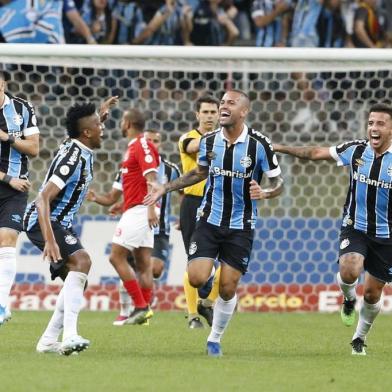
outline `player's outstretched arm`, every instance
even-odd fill
[[[280,176],[269,178],[269,187],[264,189],[254,180],[251,180],[250,184],[250,188],[249,190],[251,199],[255,200],[275,198],[281,194],[283,190],[283,178]]]
[[[330,153],[330,147],[309,146],[305,146],[297,147],[289,146],[278,144],[273,144],[274,151],[290,155],[302,159],[311,160],[315,161],[316,160],[334,160]]]
[[[43,252],[43,256],[44,260],[52,261],[56,263],[61,259],[61,254],[57,243],[55,239],[50,220],[50,203],[59,193],[61,191],[59,187],[52,182],[50,180],[45,186],[45,188],[39,193],[35,203],[36,203],[38,214],[38,219],[42,234],[45,241],[45,246]]]
[[[112,187],[111,191],[105,194],[98,194],[92,189],[89,190],[86,197],[88,201],[91,201],[103,206],[111,206],[117,202],[120,198],[122,194],[122,191]]]
[[[101,122],[105,122],[107,119],[109,115],[110,110],[115,106],[117,105],[119,101],[119,97],[117,96],[112,96],[103,102],[99,110],[99,114],[100,120]]]
[[[156,203],[160,198],[163,194],[176,190],[182,189],[195,184],[207,178],[208,174],[208,166],[203,166],[199,165],[196,169],[192,170],[180,177],[163,185],[156,182],[148,182],[149,186],[151,187],[149,192],[144,199],[144,205],[152,205]]]

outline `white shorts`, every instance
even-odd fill
[[[120,220],[117,225],[112,241],[114,243],[124,247],[130,250],[141,247],[153,248],[154,242],[154,238],[153,229],[150,228],[148,222],[148,206],[139,205],[131,208],[124,212]]]

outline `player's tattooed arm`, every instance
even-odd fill
[[[263,189],[255,180],[251,180],[249,190],[251,199],[255,200],[275,198],[281,194],[283,190],[283,178],[280,176],[269,178],[269,187]]]
[[[164,185],[165,193],[172,192],[170,191],[182,189],[200,182],[207,178],[208,174],[208,166],[203,166],[199,165],[198,167],[192,170],[180,177],[172,181],[167,183]]]
[[[278,144],[273,144],[273,148],[275,152],[279,152],[303,159],[308,160],[334,160],[330,153],[329,147],[307,146],[297,147]]]
[[[99,110],[100,121],[104,123],[107,119],[109,115],[110,110],[115,106],[117,105],[119,101],[119,97],[117,96],[112,96],[102,103],[102,104]]]
[[[155,181],[156,182],[147,181],[149,192],[146,196],[143,201],[144,205],[152,205],[157,202],[162,195],[171,191],[176,190],[182,189],[189,186],[197,183],[207,178],[208,174],[208,166],[199,166],[195,169],[174,180],[163,185]]]

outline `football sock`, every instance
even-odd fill
[[[63,288],[64,294],[64,327],[63,340],[73,335],[77,335],[77,324],[78,316],[82,306],[83,302],[83,294],[85,283],[87,279],[87,274],[80,272],[70,271],[65,279]]]
[[[144,308],[148,306],[148,305],[144,299],[140,286],[137,280],[135,279],[123,282],[125,288],[132,299],[136,308]]]
[[[237,300],[237,295],[233,295],[235,296],[231,299],[225,302],[219,295],[216,301],[214,308],[214,316],[210,334],[209,335],[207,340],[213,342],[220,342],[222,336],[234,312],[236,306]]]
[[[16,272],[16,249],[12,247],[1,247],[0,250],[0,306],[7,307],[9,300],[9,295],[15,278]]]
[[[211,291],[207,299],[213,303],[214,302],[215,302],[218,297],[219,293],[219,285],[220,277],[221,267],[219,266],[215,273],[215,274]],[[210,307],[212,305],[211,303]]]
[[[126,317],[128,317],[130,313],[132,303],[131,298],[128,293],[124,286],[122,281],[120,279],[119,288],[119,295],[120,311],[120,315]]]
[[[63,328],[64,314],[64,288],[62,288],[58,295],[54,312],[41,338],[45,343],[49,343],[56,342]]]
[[[359,318],[356,330],[354,335],[353,340],[358,337],[365,341],[366,336],[370,329],[374,321],[381,309],[381,300],[375,304],[369,304],[364,300],[361,306],[359,314]]]
[[[141,287],[141,291],[144,299],[148,306],[151,302],[152,294],[152,288],[145,288]]]
[[[344,282],[341,277],[340,272],[338,272],[337,275],[337,281],[343,294],[346,299],[351,300],[357,299],[356,298],[356,287],[358,283],[358,279],[353,283],[349,284]]]
[[[186,272],[184,273],[183,282],[184,292],[186,300],[188,313],[190,319],[198,316],[197,309],[198,293],[197,289],[191,286],[189,282],[188,273]]]

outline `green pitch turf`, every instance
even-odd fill
[[[51,312],[14,312],[12,321],[0,328],[0,391],[9,392],[62,392],[173,391],[291,391],[346,391],[389,391],[391,377],[390,368],[392,343],[391,316],[379,316],[368,340],[368,353],[366,357],[351,356],[350,342],[353,330],[342,325],[338,314],[235,314],[223,340],[224,357],[220,359],[208,358],[205,353],[205,342],[209,330],[188,330],[183,313],[157,313],[149,326],[133,326],[115,327],[111,325],[115,313],[81,312],[79,332],[93,343],[89,349],[77,356],[64,357],[54,354],[36,354],[35,345],[47,322]]]

